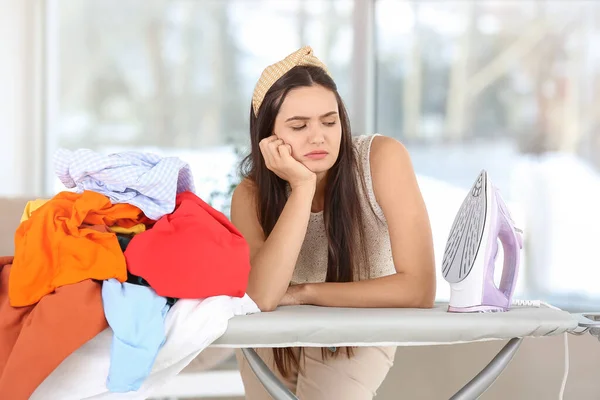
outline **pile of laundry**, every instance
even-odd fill
[[[188,164],[177,158],[137,152],[124,152],[106,156],[87,149],[72,151],[61,149],[54,156],[55,173],[68,190],[61,192],[50,199],[29,201],[15,235],[15,257],[0,257],[0,396],[12,400],[58,398],[62,399],[145,398],[156,388],[178,373],[204,349],[225,332],[229,318],[260,311],[245,292],[250,269],[248,245],[241,234],[224,215],[207,204],[194,193],[193,177]]]

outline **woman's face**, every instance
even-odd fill
[[[292,147],[292,156],[313,172],[318,173],[327,171],[334,165],[338,157],[340,146],[342,130],[338,113],[338,103],[333,92],[319,85],[297,88],[290,91],[287,95],[276,118],[273,133]]]

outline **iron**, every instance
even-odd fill
[[[450,229],[442,262],[442,274],[451,287],[448,312],[501,312],[509,310],[517,281],[520,259],[520,252],[523,247],[523,231],[517,228],[499,191],[492,183],[487,172],[482,170],[462,204]],[[502,244],[504,257],[503,268],[499,288],[494,281],[494,275],[498,250],[498,242]]]

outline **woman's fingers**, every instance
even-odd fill
[[[281,158],[284,159],[291,157],[292,153],[292,149],[291,145],[283,143],[283,144],[278,147],[278,153]]]
[[[283,140],[279,139],[277,136],[273,135],[262,140],[259,145],[264,158],[267,168],[271,169],[278,164],[281,157],[278,148],[284,144]]]
[[[284,141],[280,139],[275,139],[277,140],[270,141],[267,145],[269,152],[271,154],[273,162],[277,162],[280,158],[279,148],[284,144]]]
[[[268,146],[274,153],[278,153],[277,152],[278,147],[284,144],[283,140],[279,139],[275,139],[277,140],[270,141],[268,144]]]

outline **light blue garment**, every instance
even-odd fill
[[[81,149],[74,151],[59,149],[54,156],[55,174],[67,188],[76,188],[77,193],[81,193],[85,190],[95,191],[107,196],[113,204],[120,203],[127,203],[139,207],[149,219],[157,220],[164,215],[172,213],[175,207],[176,194],[185,191],[195,191],[193,177],[189,165],[177,157],[168,157],[164,158],[156,154],[137,152],[125,152],[113,154],[106,156],[88,149]]]
[[[125,392],[138,390],[151,371],[157,355],[165,340],[165,328],[164,323],[169,307],[166,303],[166,299],[157,295],[154,290],[149,287],[126,283],[121,283],[115,279],[103,281],[102,292],[102,297],[106,318],[114,333],[111,348],[111,358],[107,384],[108,390],[112,392]]]

